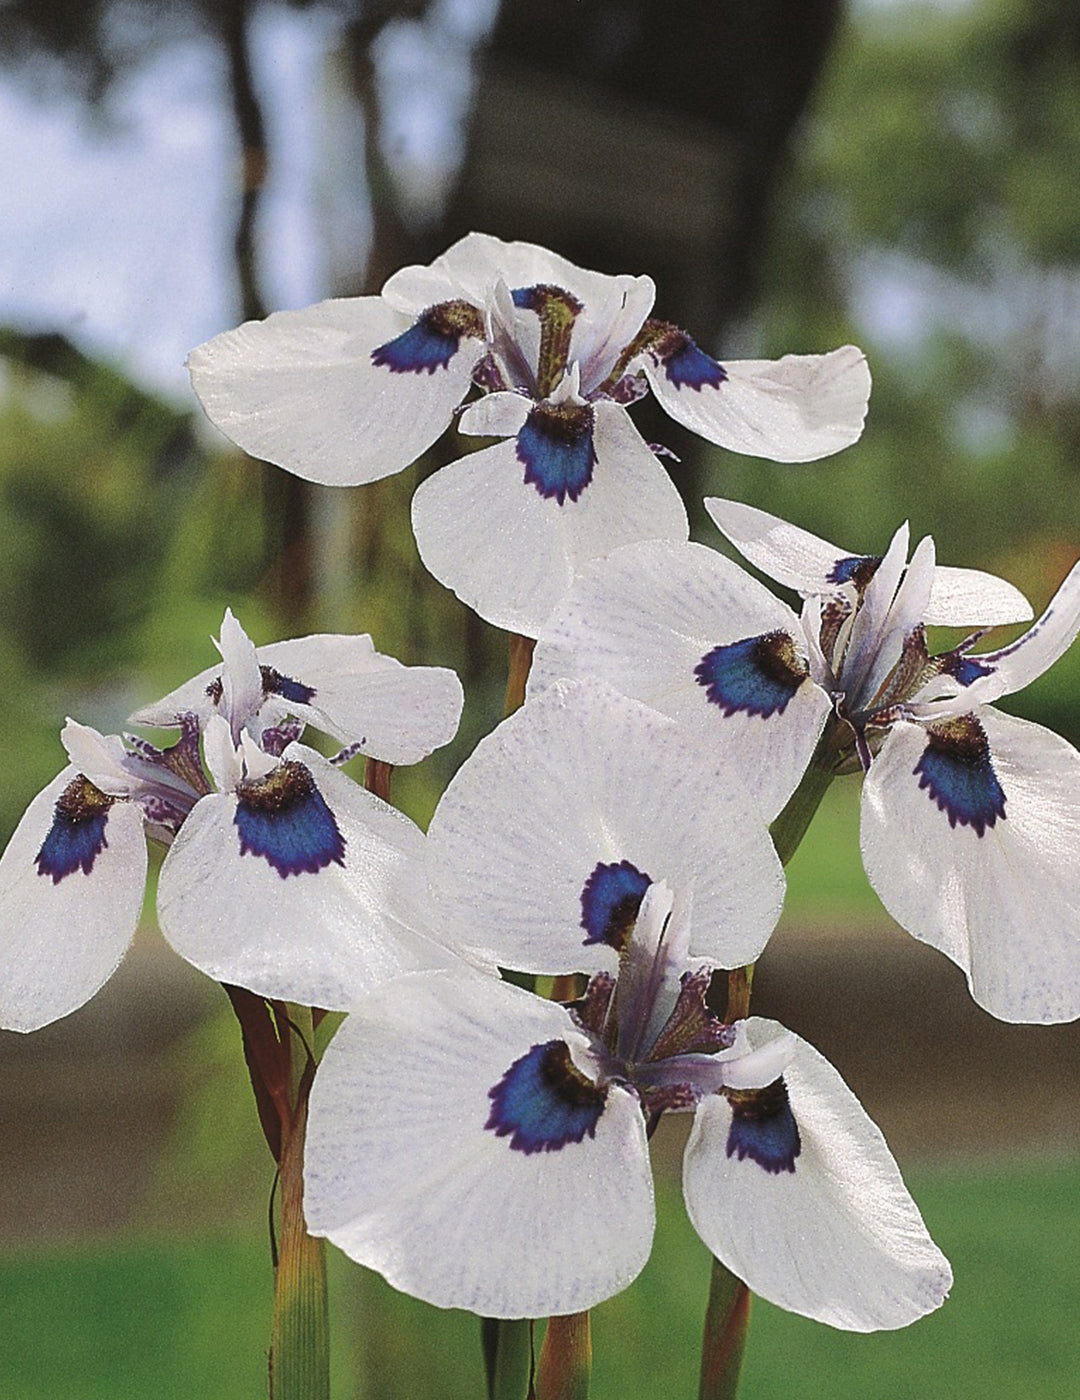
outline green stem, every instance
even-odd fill
[[[797,849],[837,770],[837,765],[847,726],[830,718],[827,723],[801,782],[771,826],[770,833],[782,864],[787,865]]]
[[[276,1269],[269,1367],[271,1400],[329,1400],[329,1332],[325,1242],[307,1234],[303,1213],[303,1164],[307,1106],[313,1068],[297,1030],[309,1046],[315,1037],[312,1010],[290,1005],[289,1016],[297,1031],[282,1027],[282,1037],[289,1037],[292,1110],[283,1126],[279,1164],[280,1228],[278,1257]]]
[[[484,1319],[485,1339],[492,1342],[489,1355],[488,1386],[489,1400],[525,1400],[529,1391],[532,1368],[532,1348],[531,1323],[528,1319],[498,1320]]]
[[[714,1258],[704,1332],[699,1387],[699,1400],[733,1400],[737,1392],[749,1321],[750,1294],[745,1284]]]
[[[524,703],[526,686],[536,640],[512,632],[509,639],[509,652],[508,675],[504,706],[504,716],[509,716]]]
[[[592,1354],[590,1314],[586,1311],[564,1316],[554,1316],[549,1319],[539,1357],[536,1380],[536,1400],[588,1400],[591,1372]]]

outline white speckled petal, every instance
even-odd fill
[[[31,802],[0,860],[0,1028],[31,1032],[64,1016],[86,1003],[115,971],[133,938],[142,905],[147,859],[142,814],[135,803],[118,799],[107,809],[102,841],[87,870],[80,864],[55,881],[48,871],[39,874],[37,857],[52,828],[57,801],[79,773],[69,766]]]
[[[344,1024],[326,1051],[312,1090],[305,1163],[305,1215],[312,1234],[327,1236],[353,1259],[382,1273],[394,1287],[441,1307],[461,1307],[491,1317],[539,1317],[585,1310],[625,1288],[640,1273],[651,1247],[654,1224],[652,1184],[642,1115],[635,1096],[611,1087],[594,1133],[552,1151],[523,1152],[485,1126],[492,1108],[489,1092],[531,1047],[558,1039],[569,1044],[577,1064],[586,1042],[564,1009],[499,981],[442,974],[417,974],[373,992]]]
[[[407,330],[410,320],[377,297],[329,300],[302,310],[278,312],[223,333],[191,352],[188,361],[193,387],[211,421],[237,445],[308,480],[334,485],[352,485],[383,478],[408,466],[441,435],[470,387],[473,369],[484,350],[483,340],[464,337],[448,364],[431,372],[395,372],[372,362],[372,352]]]
[[[721,365],[727,377],[718,387],[677,386],[668,377],[664,366],[645,355],[642,366],[661,405],[677,421],[704,438],[730,450],[783,462],[818,460],[856,442],[862,432],[871,384],[866,358],[858,348],[848,345],[823,355],[787,355],[776,361],[726,361]]]
[[[999,1019],[1018,1022],[1062,1022],[1080,1017],[1080,873],[1075,855],[1080,848],[1080,753],[1046,729],[985,706],[975,712],[989,742],[991,764],[1005,796],[1004,815],[978,835],[972,824],[951,823],[915,770],[927,746],[922,726],[898,725],[891,732],[863,783],[861,843],[867,875],[886,908],[911,934],[943,952],[966,972],[974,999]]]
[[[503,966],[540,973],[615,970],[615,951],[605,943],[586,944],[581,893],[597,865],[628,861],[651,881],[666,881],[675,896],[674,923],[691,918],[689,953],[725,967],[742,965],[756,958],[779,916],[784,880],[763,820],[736,775],[718,759],[708,760],[678,724],[598,684],[555,684],[507,720],[480,744],[449,784],[429,827],[428,850],[433,897],[449,936],[476,947]]]
[[[738,711],[729,716],[709,700],[706,687],[698,681],[694,670],[714,647],[774,632],[787,634],[798,652],[803,646],[800,622],[787,606],[725,556],[696,543],[656,541],[623,547],[585,570],[542,629],[528,685],[533,696],[559,678],[596,678],[688,725],[708,761],[728,763],[751,790],[769,821],[778,813],[802,777],[830,707],[829,697],[807,677],[783,710],[768,717]]]
[[[688,1212],[696,1229],[711,1251],[756,1293],[780,1307],[842,1329],[864,1332],[905,1326],[941,1305],[953,1281],[950,1266],[930,1237],[882,1135],[835,1070],[816,1050],[795,1036],[795,1051],[783,1074],[801,1145],[794,1171],[767,1172],[753,1157],[726,1153],[733,1109],[724,1097],[712,1095],[697,1110],[684,1161],[684,1190]],[[786,1033],[777,1023],[752,1017],[747,1024],[751,1038],[761,1044]]]

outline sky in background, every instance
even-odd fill
[[[235,217],[235,143],[221,55],[213,42],[192,41],[167,48],[112,91],[108,124],[93,125],[78,104],[45,102],[9,75],[0,80],[0,186],[6,193],[0,249],[0,322],[64,332],[83,348],[116,361],[136,380],[178,402],[190,401],[183,361],[189,349],[239,319],[229,246]],[[262,8],[253,35],[253,62],[269,130],[271,162],[260,231],[260,284],[270,307],[299,307],[329,293],[335,252],[327,227],[348,243],[349,266],[355,266],[368,233],[361,176],[351,167],[363,157],[355,121],[334,112],[324,77],[334,22],[325,12]],[[496,0],[439,0],[432,33],[401,21],[384,31],[378,56],[388,110],[385,125],[396,163],[408,175],[418,215],[435,202],[455,158],[456,120],[467,108],[469,48],[491,23]],[[863,299],[870,314],[886,314],[888,303],[872,293]],[[907,0],[856,0],[856,6],[900,5]],[[966,0],[937,0],[951,8]]]

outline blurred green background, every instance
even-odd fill
[[[143,129],[166,132],[207,170],[201,204],[149,153],[132,177],[146,202],[54,172],[64,203],[37,226],[13,213],[0,304],[0,653],[7,687],[0,836],[64,761],[56,736],[66,713],[112,732],[135,707],[205,666],[226,603],[259,642],[313,630],[363,630],[402,661],[453,665],[467,685],[460,738],[418,770],[396,774],[395,799],[423,823],[453,770],[500,714],[506,642],[423,573],[408,528],[408,501],[419,477],[462,449],[452,434],[402,476],[346,493],[310,487],[234,452],[203,424],[181,377],[154,368],[187,324],[191,342],[279,305],[374,290],[396,265],[428,260],[469,227],[545,243],[586,266],[655,276],[658,310],[726,357],[822,350],[852,339],[868,352],[875,385],[864,439],[837,459],[782,467],[706,448],[642,404],[642,431],[673,449],[698,539],[720,543],[699,506],[702,494],[732,495],[795,520],[853,552],[880,552],[902,519],[937,541],[939,560],[999,571],[1044,607],[1080,545],[1080,14],[1073,0],[684,1],[342,0],[320,4],[11,0],[0,12],[0,120],[21,133],[64,120],[108,153]],[[214,991],[174,960],[148,926],[130,968],[91,1006],[40,1037],[0,1035],[0,1393],[18,1398],[259,1394],[269,1284],[262,1230],[269,1179],[232,1026]],[[1080,1129],[1076,1028],[1002,1028],[971,1007],[956,970],[899,933],[878,907],[857,863],[857,785],[837,786],[794,865],[783,928],[761,964],[760,1001],[831,1055],[885,1129],[958,1276],[956,1296],[939,1315],[896,1338],[844,1338],[759,1306],[747,1364],[747,1396],[1075,1395],[1080,1373],[1074,1298]],[[708,1266],[674,1199],[678,1154],[660,1154],[663,1211],[656,1257],[640,1284],[597,1315],[597,1396],[690,1394]],[[473,1395],[478,1374],[470,1320],[393,1302],[382,1285],[342,1266],[335,1274],[339,1396]],[[1080,742],[1078,648],[1007,706]],[[21,292],[70,264],[84,280],[85,301],[28,304]],[[139,74],[199,73],[179,121]],[[113,201],[116,232],[98,267],[84,245],[97,203]],[[213,275],[191,272],[190,231],[206,224]],[[0,166],[15,206],[31,167]],[[202,104],[217,136],[202,148],[190,114]],[[301,103],[292,59],[306,54]],[[112,288],[104,317],[94,279]]]

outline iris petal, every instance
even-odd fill
[[[509,1136],[511,1148],[527,1154],[556,1151],[570,1143],[580,1143],[586,1136],[593,1137],[606,1101],[606,1089],[589,1081],[574,1065],[567,1045],[561,1039],[536,1045],[511,1065],[502,1078],[489,1092],[492,1107],[485,1127],[500,1137]]]
[[[345,841],[335,819],[306,767],[294,761],[285,761],[260,781],[243,783],[237,787],[238,804],[234,822],[239,833],[241,854],[262,855],[283,878],[304,872],[314,874],[331,863],[344,864]]]

